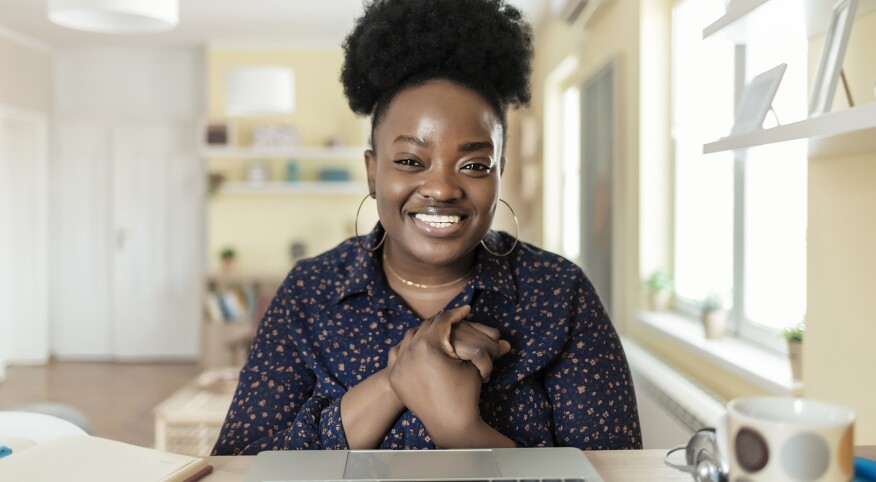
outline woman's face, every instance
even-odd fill
[[[376,193],[379,218],[387,233],[392,252],[417,262],[434,265],[450,264],[467,254],[481,241],[491,226],[499,192],[503,133],[499,118],[490,104],[474,91],[446,81],[433,81],[426,84],[405,89],[394,97],[374,133],[376,152],[366,152],[366,166],[370,191]]]

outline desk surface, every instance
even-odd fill
[[[667,467],[663,463],[663,456],[666,450],[641,450],[639,451],[593,451],[587,453],[588,458],[607,482],[631,482],[640,481],[663,482],[688,482],[692,480],[690,475]],[[204,479],[205,482],[240,482],[248,470],[254,458],[250,456],[239,456],[237,457],[209,457],[208,461],[214,468],[214,473]],[[876,446],[856,447],[856,454],[867,458],[876,459]]]

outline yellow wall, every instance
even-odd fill
[[[347,104],[339,78],[342,61],[342,51],[338,49],[309,49],[302,50],[251,51],[247,50],[210,50],[207,55],[208,112],[211,117],[223,117],[225,113],[223,97],[226,71],[237,67],[264,65],[291,67],[294,71],[296,88],[295,98],[296,106],[292,114],[267,117],[237,119],[239,144],[247,145],[251,142],[251,126],[261,123],[290,123],[300,130],[302,146],[321,146],[331,137],[340,137],[349,145],[364,145],[365,131],[362,121],[351,112]]]
[[[307,195],[299,194],[219,194],[212,196],[208,204],[208,265],[211,272],[219,271],[218,253],[226,246],[233,246],[237,252],[237,269],[242,272],[264,275],[282,275],[290,268],[290,243],[297,241],[305,242],[308,256],[312,256],[331,248],[353,233],[352,224],[359,201],[368,193],[364,186],[361,193]],[[261,65],[289,66],[295,71],[296,107],[292,114],[266,117],[233,119],[237,132],[237,144],[244,147],[251,143],[253,126],[267,123],[292,125],[299,129],[302,147],[322,146],[330,138],[339,138],[348,146],[364,146],[367,133],[367,119],[356,117],[348,107],[339,78],[342,61],[341,49],[278,50],[274,51],[214,50],[207,53],[208,117],[216,119],[224,118],[224,84],[226,71],[235,67]],[[210,172],[221,172],[230,180],[243,180],[250,161],[260,161],[269,163],[272,180],[283,181],[287,159],[210,159],[209,166]],[[346,167],[354,180],[364,181],[364,156],[359,155],[349,159],[327,161],[297,159],[302,180],[315,180],[319,167]],[[377,219],[373,202],[366,205],[359,229],[369,230]]]
[[[876,338],[876,315],[872,303],[876,288],[876,175],[876,153],[838,158],[809,159],[808,263],[807,284],[808,296],[807,329],[803,358],[806,395],[848,406],[857,412],[855,439],[857,444],[876,444],[876,377],[873,373],[876,357],[873,342]],[[876,56],[872,53],[876,41],[876,12],[856,19],[844,64],[855,103],[874,102],[873,83],[876,78]],[[810,59],[817,58],[823,40],[823,36],[810,41]],[[843,109],[846,104],[842,89],[838,86],[834,110]]]
[[[872,349],[876,336],[876,316],[872,302],[876,288],[876,160],[876,153],[846,158],[810,160],[809,167],[808,304],[806,337],[803,358],[806,395],[848,406],[857,412],[856,444],[876,444],[876,375],[872,372],[876,366],[876,350]]]

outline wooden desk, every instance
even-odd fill
[[[666,450],[641,450],[639,451],[595,451],[587,453],[588,458],[606,482],[634,482],[638,481],[661,482],[692,482],[692,477],[688,474],[669,468],[663,464],[663,456]],[[202,480],[206,482],[240,482],[248,470],[254,458],[249,455],[239,457],[209,457],[208,462],[214,466],[214,473]],[[856,454],[867,458],[876,459],[876,446],[856,447]]]

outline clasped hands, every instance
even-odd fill
[[[463,441],[467,434],[485,425],[480,416],[478,406],[482,383],[489,379],[493,370],[493,361],[510,352],[510,343],[501,339],[498,330],[466,319],[470,313],[470,307],[465,305],[445,312],[438,314],[407,332],[402,342],[390,351],[388,361],[389,382],[398,399],[423,422],[436,446],[456,446]]]

